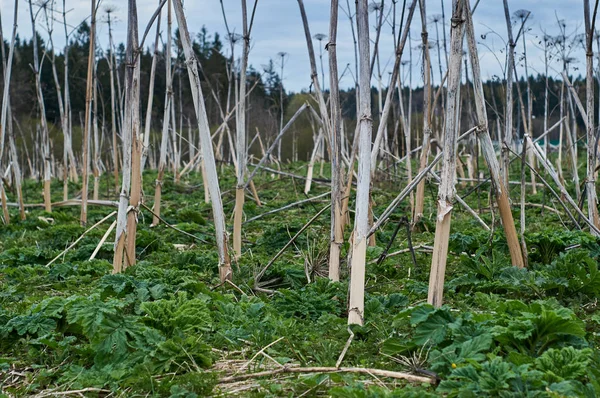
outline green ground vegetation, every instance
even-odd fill
[[[352,329],[355,336],[342,365],[375,368],[438,376],[438,385],[410,385],[402,381],[347,373],[283,375],[252,379],[232,385],[219,382],[225,376],[286,366],[334,366],[349,336],[347,325],[348,274],[345,260],[340,284],[326,280],[330,217],[326,211],[265,274],[262,287],[276,292],[256,293],[254,276],[316,212],[328,204],[325,198],[243,225],[244,255],[234,267],[234,284],[220,284],[210,205],[205,204],[200,174],[189,174],[176,185],[170,175],[164,183],[162,214],[165,220],[196,238],[161,225],[151,229],[152,214],[140,212],[137,242],[138,264],[120,275],[112,275],[113,236],[101,249],[95,260],[87,261],[111,222],[99,226],[49,268],[45,265],[86,230],[78,224],[79,207],[57,208],[50,214],[31,207],[25,221],[19,222],[15,208],[11,225],[0,227],[0,396],[31,396],[86,389],[85,396],[153,396],[196,397],[235,394],[243,396],[423,397],[432,396],[467,397],[594,397],[600,394],[600,312],[596,301],[600,293],[599,240],[576,229],[548,193],[528,194],[527,203],[543,203],[560,211],[527,206],[526,240],[529,251],[529,267],[521,270],[511,266],[499,218],[490,212],[489,184],[475,190],[470,185],[457,190],[494,230],[488,233],[466,212],[455,206],[445,290],[445,305],[439,310],[425,304],[431,254],[423,251],[407,252],[376,262],[391,238],[397,224],[410,213],[406,200],[376,235],[377,246],[369,248],[366,287],[366,325]],[[302,181],[259,173],[255,182],[264,207],[246,200],[246,219],[304,198]],[[412,246],[433,245],[436,188],[432,183],[427,189],[426,215],[411,236]],[[382,181],[373,184],[374,213],[380,214],[405,183]],[[233,213],[235,183],[232,169],[223,168],[221,182],[226,213]],[[25,185],[26,203],[41,203],[42,184],[28,180]],[[89,224],[95,223],[114,210],[107,207],[90,207]],[[402,227],[389,252],[408,248],[407,229]],[[112,175],[102,176],[101,197],[114,198]],[[144,177],[145,199],[151,205],[155,175],[149,171]],[[307,165],[300,163],[284,165],[289,172],[304,174]],[[519,220],[518,187],[512,189],[515,219]],[[62,183],[53,183],[55,201],[62,199]],[[312,195],[327,192],[327,185],[314,184]],[[249,362],[262,348],[280,339],[262,354]],[[69,192],[77,192],[79,186],[72,184]]]

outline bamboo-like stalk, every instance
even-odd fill
[[[311,188],[314,171],[314,167],[317,156],[320,149],[323,144],[323,133],[322,129],[319,129],[319,133],[314,140],[314,144],[312,153],[309,162],[307,170],[307,175],[305,183],[304,193],[307,194],[309,193]],[[332,166],[332,173],[334,170]],[[281,140],[278,142],[281,143]]]
[[[406,156],[405,157],[405,164],[407,175],[407,184],[411,183],[413,178],[412,163],[412,148],[411,131],[404,107],[404,99],[402,93],[402,84],[401,79],[398,79],[397,89],[398,93],[401,123],[402,124],[404,140]],[[411,191],[410,196],[410,215],[414,214],[414,208],[415,204],[414,197],[414,193],[415,192]],[[409,90],[412,91],[410,88],[409,86]]]
[[[577,149],[577,141],[573,134],[576,133],[569,128],[569,124],[565,122],[564,125],[566,131],[568,151],[571,158],[571,162],[572,174],[573,182],[575,187],[576,197],[579,201],[581,197],[581,192],[578,171],[578,165],[576,147]],[[530,155],[533,156],[530,148]],[[576,120],[575,116],[573,119]]]
[[[143,141],[143,146],[141,162],[141,170],[143,173],[147,161],[150,138],[152,115],[152,109],[154,93],[156,68],[158,59],[158,46],[160,37],[161,13],[158,14],[157,23],[154,45],[154,50],[152,60],[150,75],[148,99],[147,103]],[[162,2],[159,0],[159,4]]]
[[[568,136],[567,135],[568,150],[570,154],[572,161],[572,167],[574,164],[574,170],[576,170],[578,165],[577,146],[577,118],[572,116],[572,126],[570,129],[568,124],[569,123],[565,124]],[[578,173],[575,171],[573,174],[574,183],[576,186],[576,192],[578,200],[581,198],[581,194]],[[569,101],[569,110],[570,114],[575,115],[575,111],[572,97],[568,95]]]
[[[183,6],[181,0],[173,0],[174,8],[179,27],[180,35],[187,63],[188,73],[200,135],[201,143],[201,147],[206,168],[207,179],[204,183],[208,184],[210,194],[216,233],[216,239],[219,256],[219,268],[221,280],[231,279],[232,271],[227,246],[227,236],[225,228],[225,219],[218,180],[217,171],[208,121],[203,95],[201,89],[200,78],[195,57],[193,52],[186,20],[183,11]]]
[[[504,16],[506,20],[506,27],[508,34],[508,46],[506,55],[507,59],[506,64],[506,107],[504,113],[504,132],[502,152],[501,172],[504,179],[504,185],[508,186],[510,162],[510,150],[513,146],[513,68],[515,56],[515,50],[516,44],[513,38],[512,25],[510,21],[510,12],[508,9],[508,0],[503,0],[504,6]]]
[[[411,374],[386,370],[362,368],[330,367],[309,367],[305,368],[299,367],[283,367],[254,373],[241,374],[225,377],[219,380],[221,384],[237,382],[251,379],[256,380],[261,377],[271,377],[275,375],[289,373],[293,374],[312,373],[341,373],[339,372],[369,375],[377,379],[382,378],[389,378],[402,379],[409,382],[423,384],[427,383],[431,384],[435,384],[436,380],[432,378],[421,376],[416,376]]]
[[[340,273],[340,258],[341,248],[344,239],[343,230],[342,195],[343,183],[341,155],[342,150],[341,143],[342,138],[340,97],[338,80],[337,43],[338,17],[338,11],[339,7],[338,0],[332,0],[330,10],[329,41],[326,46],[329,56],[330,90],[331,144],[331,219],[330,234],[329,279],[335,281],[339,281]]]
[[[435,23],[436,37],[436,45],[437,49],[438,63],[440,78],[440,87],[443,87],[445,78],[445,74],[443,73],[442,64],[442,58],[441,54],[442,42],[440,39],[438,23],[444,18],[443,14],[441,15],[437,15],[433,16],[433,22]],[[441,106],[442,111],[445,109],[444,98],[443,96]],[[445,25],[444,27],[444,41],[445,39]],[[442,13],[443,11],[443,0],[442,1]],[[444,46],[445,48],[445,41]]]
[[[377,65],[377,106],[379,121],[378,131],[381,129],[383,133],[379,144],[372,149],[377,155],[383,156],[385,153],[385,146],[387,139],[388,132],[387,127],[387,123],[383,123],[382,117],[383,107],[383,89],[379,47],[380,37],[383,24],[383,20],[385,5],[385,0],[382,0],[378,2],[373,2],[369,5],[371,10],[375,11],[375,18],[377,22],[375,29],[375,38],[373,48],[373,54],[371,59],[370,72],[371,79],[376,65]],[[371,165],[372,170],[376,168],[376,164],[372,158]],[[371,241],[369,245],[371,246]]]
[[[370,51],[368,5],[368,0],[357,0],[357,21],[360,75],[359,80],[360,94],[359,135],[359,160],[356,199],[356,211],[352,245],[350,291],[348,317],[348,324],[355,324],[364,325],[364,293],[366,252],[369,228],[369,198],[371,170],[371,143],[372,127],[370,81]]]
[[[112,143],[113,169],[115,188],[115,193],[119,188],[119,160],[118,151],[117,128],[117,115],[116,111],[117,103],[115,88],[116,59],[114,53],[114,48],[112,34],[112,24],[111,15],[112,9],[108,8],[106,11],[108,24],[110,53],[109,60],[109,74],[111,98],[111,121]],[[170,37],[169,35],[168,41],[170,41]],[[167,79],[170,77],[167,74]]]
[[[476,38],[470,8],[469,0],[465,0],[466,26],[467,41],[472,69],[474,89],[474,95],[478,127],[477,132],[483,154],[489,169],[502,222],[505,232],[511,258],[512,264],[521,268],[525,266],[524,255],[520,246],[513,217],[510,206],[510,201],[508,193],[508,185],[505,184],[501,176],[500,166],[495,153],[488,126],[487,114],[477,48]]]
[[[178,136],[180,135],[180,131],[178,132],[176,115],[175,106],[175,99],[173,99],[173,103],[170,109],[171,113],[171,123],[172,127],[171,142],[172,152],[171,161],[171,165],[175,183],[178,184],[180,178],[179,169],[181,157],[180,151],[180,147],[178,144]],[[181,78],[180,74],[178,79],[179,83],[179,95],[178,95],[180,104],[179,105],[179,112],[183,113],[181,101],[182,94],[181,83]]]
[[[95,32],[96,10],[96,0],[91,0],[91,19],[90,32],[86,90],[85,113],[85,121],[83,135],[83,147],[82,196],[81,194],[82,202],[80,217],[80,222],[83,227],[87,224],[87,210],[89,175],[89,145],[90,133],[92,126],[91,114],[92,110],[94,72],[95,54]]]
[[[557,160],[557,164],[556,164],[559,175],[562,180],[562,150],[563,144],[564,128],[568,123],[568,119],[569,115],[567,114],[565,117],[565,108],[564,104],[565,98],[564,100],[565,94],[565,78],[561,83],[561,87],[559,101],[559,105],[560,117],[562,121],[566,117],[564,124],[562,123],[560,124],[559,135],[559,144]]]
[[[249,175],[245,184],[244,188],[247,188],[252,181],[257,172],[261,169],[277,145],[279,141],[283,136],[290,128],[301,114],[307,109],[311,109],[307,102],[301,106],[283,128],[267,150],[253,171]]]
[[[41,83],[41,63],[38,54],[38,46],[36,25],[33,10],[32,0],[29,0],[29,4],[30,18],[32,26],[33,60],[33,69],[35,77],[36,93],[40,113],[41,135],[41,144],[43,156],[44,188],[44,195],[45,211],[52,212],[50,192],[51,180],[50,144],[49,139],[49,134],[46,116],[45,107]]]
[[[586,82],[587,130],[587,146],[588,150],[587,157],[587,170],[586,187],[588,206],[588,216],[597,228],[600,227],[600,216],[598,211],[597,194],[595,182],[596,178],[597,150],[598,152],[597,137],[594,127],[594,88],[593,65],[593,42],[594,28],[598,5],[598,0],[596,0],[592,18],[590,18],[590,7],[589,0],[584,0],[584,15],[586,34]]]
[[[546,132],[548,128],[548,119],[549,97],[549,75],[548,66],[549,62],[548,57],[548,47],[550,39],[549,35],[543,35],[544,49],[544,65],[545,77],[544,100],[544,132]],[[547,157],[548,149],[548,141],[546,138],[544,141],[544,153]]]
[[[343,194],[342,207],[342,219],[343,223],[342,226],[344,229],[346,225],[350,223],[349,208],[349,203],[352,187],[353,179],[355,175],[354,166],[358,151],[358,143],[360,136],[359,132],[360,124],[357,124],[354,135],[351,152],[350,159],[348,163],[348,170],[346,176],[346,184],[344,188]]]
[[[377,166],[377,156],[382,149],[381,147],[383,139],[387,136],[387,120],[389,116],[394,92],[394,87],[398,78],[399,70],[401,64],[401,60],[405,44],[407,40],[414,11],[417,1],[413,0],[410,7],[404,31],[402,35],[398,37],[398,41],[396,45],[396,56],[391,78],[390,85],[387,93],[385,105],[383,110],[381,110],[381,88],[379,91],[379,101],[380,117],[379,124],[374,143],[371,152],[371,179],[374,178],[374,174]],[[372,200],[370,197],[369,218],[369,225],[373,222]],[[368,246],[376,246],[375,235],[370,235]],[[381,86],[380,80],[378,85]]]
[[[100,147],[101,145],[98,124],[98,89],[97,66],[96,62],[94,60],[93,69],[93,77],[92,110],[93,147],[92,170],[94,179],[93,190],[93,200],[99,200],[99,186],[101,175],[101,160]]]
[[[283,107],[284,99],[284,91],[283,82],[284,74],[285,58],[287,54],[286,52],[279,52],[278,54],[281,58],[281,68],[279,90],[280,97],[279,110],[280,115],[279,126],[280,131],[283,127],[284,115],[284,105]],[[278,159],[281,159],[281,149],[282,145],[280,140],[278,147],[278,153],[277,155]],[[338,0],[333,0],[336,1]]]
[[[526,133],[524,137],[522,152],[521,157],[521,179],[520,206],[520,222],[521,244],[521,248],[523,255],[524,265],[527,265],[527,247],[525,239],[526,219],[525,209],[526,187],[526,156],[528,153],[532,156],[534,156],[532,151],[528,152],[527,147],[527,139],[528,135]],[[535,189],[535,184],[532,188]],[[533,174],[533,170],[531,173]]]
[[[441,174],[441,181],[438,193],[438,211],[436,219],[436,228],[428,294],[428,303],[438,307],[442,305],[445,273],[447,259],[452,209],[455,193],[456,157],[460,94],[461,66],[464,28],[465,28],[463,8],[468,8],[464,0],[457,0],[453,6],[449,65],[448,72],[448,91],[447,95],[444,136],[443,160]]]
[[[483,226],[486,231],[491,231],[490,227],[486,224],[472,208],[463,200],[460,196],[456,195],[455,198],[458,203],[468,212]],[[430,171],[429,172],[429,173],[436,181],[441,182],[441,179],[434,173]]]
[[[7,128],[7,116],[9,116],[10,88],[10,84],[12,72],[12,61],[14,56],[14,52],[16,33],[18,25],[18,0],[15,0],[13,24],[12,34],[8,56],[8,60],[5,55],[4,40],[2,32],[1,17],[0,20],[0,43],[2,43],[2,59],[4,75],[4,82],[0,120],[0,165],[1,165],[4,152],[5,139]],[[5,223],[9,225],[10,219],[5,192],[3,179],[0,178],[0,193],[2,196],[2,205]],[[20,184],[19,178],[16,178],[19,184]],[[24,213],[22,213],[22,220]]]
[[[533,152],[537,159],[539,164],[544,168],[551,177],[556,185],[559,189],[562,197],[570,204],[581,219],[583,219],[590,229],[591,233],[597,236],[600,236],[600,229],[594,224],[593,220],[587,217],[579,207],[578,203],[573,199],[563,184],[557,172],[549,161],[544,157],[542,149],[531,141],[530,137],[525,137],[528,141],[528,145],[532,148]]]
[[[322,92],[320,83],[319,83],[312,39],[304,6],[303,0],[297,0],[298,2],[305,34],[306,41],[310,64],[312,82],[319,107],[320,118],[323,124],[326,140],[330,135],[330,130],[329,132],[330,125],[328,112],[325,100]]]
[[[125,95],[126,101],[124,132],[129,132],[129,137],[124,138],[124,161],[124,168],[123,189],[120,196],[119,212],[117,220],[116,245],[114,263],[114,271],[119,272],[119,268],[123,269],[135,265],[136,261],[136,240],[138,216],[142,202],[142,182],[141,167],[142,143],[140,131],[140,56],[142,48],[138,40],[138,21],[136,0],[129,0],[128,11],[128,33],[126,57],[127,62]],[[159,14],[167,0],[163,0],[152,17],[143,37],[145,37],[153,22]],[[129,205],[127,208],[127,193],[129,197]],[[125,228],[123,228],[123,220],[125,220]],[[126,190],[126,183],[130,189]],[[131,175],[125,175],[128,171]]]
[[[73,152],[72,143],[72,124],[70,96],[69,61],[69,52],[70,48],[69,43],[69,36],[66,17],[66,0],[63,0],[63,7],[62,11],[65,40],[64,57],[64,96],[63,103],[64,107],[63,124],[63,130],[65,134],[65,149],[63,163],[66,168],[68,160],[69,168],[69,178],[77,183],[78,177],[75,157]],[[63,180],[63,196],[68,195],[68,180]]]
[[[526,36],[527,29],[524,29],[525,21],[531,16],[531,12],[526,10],[516,10],[517,17],[521,19],[522,31],[521,35],[523,47],[523,56],[526,85],[527,107],[527,111],[526,115],[527,119],[527,124],[529,128],[529,133],[533,138],[533,100],[531,87],[531,83],[529,78],[527,53]],[[535,173],[530,170],[530,175],[532,186],[532,192],[535,196],[537,192],[535,177]],[[533,166],[535,166],[535,158],[531,150],[527,154],[529,158],[529,163]],[[523,163],[522,170],[525,170],[525,165]]]
[[[395,55],[396,55],[389,86],[387,93],[384,107],[382,111],[376,136],[371,153],[371,166],[372,174],[375,173],[377,157],[379,153],[379,149],[382,141],[393,101],[394,88],[398,79],[401,64],[401,60],[410,29],[410,26],[416,5],[417,0],[413,0],[409,8],[408,14],[403,34],[399,36],[396,44]]]
[[[22,175],[17,152],[15,141],[14,133],[12,123],[8,124],[9,147],[11,163],[14,177],[18,203],[20,219],[25,221],[26,217],[23,195],[22,188]],[[8,109],[9,118],[11,118],[11,110],[10,105]]]
[[[189,118],[185,118],[187,119],[188,143],[188,155],[190,163],[192,163],[192,161],[195,157],[195,151],[196,147],[194,144],[195,141],[193,136],[193,132],[191,120]],[[197,168],[198,172],[199,168]]]
[[[423,134],[422,149],[420,159],[420,172],[427,165],[430,148],[430,141],[432,132],[431,127],[431,66],[429,50],[426,15],[426,9],[425,0],[419,0],[422,24],[423,67],[424,84],[423,95]],[[413,224],[417,223],[423,215],[424,205],[425,181],[422,181],[417,187],[415,202],[415,207],[413,217]],[[458,69],[460,72],[460,64]],[[446,113],[449,114],[448,109]]]
[[[164,50],[166,83],[165,102],[163,116],[163,122],[158,169],[158,173],[155,185],[155,191],[153,212],[154,212],[152,225],[156,227],[160,222],[162,187],[162,183],[166,166],[171,109],[173,101],[173,94],[171,66],[172,26],[172,7],[171,0],[167,4],[167,43]]]
[[[326,196],[330,196],[331,192],[325,192],[325,193],[312,197],[295,202],[284,206],[277,209],[271,210],[264,213],[260,214],[245,221],[244,224],[247,224],[254,221],[269,215],[284,211],[293,207],[299,206],[306,203],[316,201]]]
[[[237,154],[237,176],[236,197],[234,215],[233,242],[233,246],[236,258],[241,257],[241,234],[244,202],[245,200],[244,177],[246,172],[247,159],[246,124],[246,96],[247,72],[250,44],[250,31],[252,22],[248,23],[248,17],[246,0],[241,0],[242,12],[243,36],[242,40],[243,46],[240,70],[239,92],[236,110],[236,132]]]
[[[48,263],[47,262],[46,267],[48,267],[66,254],[70,250],[75,246],[90,232],[106,221],[114,216],[118,212],[114,211],[102,219],[82,233],[83,234],[64,250]]]
[[[68,149],[70,145],[70,139],[68,129],[66,122],[64,104],[61,87],[56,66],[56,56],[53,39],[53,17],[48,15],[48,7],[52,7],[53,3],[48,2],[42,5],[43,12],[49,39],[49,47],[46,53],[50,61],[54,81],[57,94],[57,99],[61,124],[61,128],[63,132],[64,141],[63,160],[63,166],[64,170],[63,175],[63,200],[68,200],[68,175],[67,171],[68,159]],[[68,59],[68,55],[65,54],[65,59]],[[52,8],[49,13],[53,13]]]
[[[121,193],[120,193],[115,242],[115,251],[113,263],[113,273],[118,273],[135,264],[135,251],[131,257],[131,246],[135,249],[137,208],[135,206],[136,200],[139,204],[140,195],[139,190],[140,181],[136,181],[135,169],[139,170],[140,163],[135,161],[138,144],[139,125],[139,57],[137,57],[138,45],[138,24],[136,0],[128,0],[128,13],[125,86],[125,106],[123,124],[123,165],[122,169],[123,173]],[[138,193],[133,192],[137,187]]]

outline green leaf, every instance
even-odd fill
[[[588,366],[590,362],[592,351],[589,349],[578,350],[570,346],[559,349],[550,349],[535,360],[536,368],[546,373],[545,379],[551,382],[559,382],[570,379],[575,380],[579,379],[586,375]]]
[[[151,353],[146,362],[151,365],[154,372],[163,373],[174,371],[184,368],[197,370],[197,367],[203,368],[207,368],[212,365],[211,350],[209,346],[196,337],[191,336],[185,339],[176,338],[167,340],[158,344],[155,350]]]
[[[417,324],[413,339],[415,343],[419,345],[430,344],[439,344],[444,340],[450,323],[454,321],[453,317],[446,308],[431,310],[427,307],[419,307],[423,308],[416,312],[416,318],[411,317],[411,324]]]
[[[163,331],[167,336],[171,336],[178,330],[186,334],[195,334],[212,330],[212,320],[208,309],[205,302],[200,299],[188,299],[186,292],[179,292],[173,299],[167,300],[165,299],[152,302],[145,302],[141,304],[141,311],[146,314],[144,321],[149,325]]]
[[[57,325],[55,320],[45,316],[41,313],[37,313],[30,315],[20,315],[9,320],[5,327],[2,328],[3,334],[7,335],[15,330],[19,336],[27,335],[36,336],[44,336],[54,331]]]
[[[110,300],[106,302],[102,301],[98,295],[93,295],[86,298],[74,296],[67,306],[67,322],[70,324],[76,324],[82,327],[83,332],[88,338],[93,339],[101,332],[102,325],[116,322],[116,319],[120,317],[120,311],[124,304],[114,300]]]
[[[426,321],[431,313],[435,311],[434,307],[428,304],[427,304],[416,307],[410,312],[411,320],[411,325],[417,325],[422,322]]]

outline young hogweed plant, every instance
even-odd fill
[[[426,344],[422,345],[419,349],[414,351],[408,355],[403,355],[399,354],[397,357],[385,354],[383,355],[388,357],[394,361],[407,368],[410,372],[415,373],[422,373],[427,367],[429,360],[429,355],[433,345],[428,342]]]
[[[308,283],[310,283],[317,277],[327,277],[328,273],[328,256],[329,252],[328,247],[323,245],[316,237],[311,240],[310,233],[307,233],[306,249],[301,248],[295,242],[294,245],[298,253],[304,259],[304,268]]]

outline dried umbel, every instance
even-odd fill
[[[379,2],[373,1],[369,4],[368,8],[369,12],[382,12],[384,8],[384,4],[383,2]]]
[[[313,36],[314,39],[319,41],[320,42],[321,42],[327,38],[327,35],[326,35],[322,33],[318,33]]]

